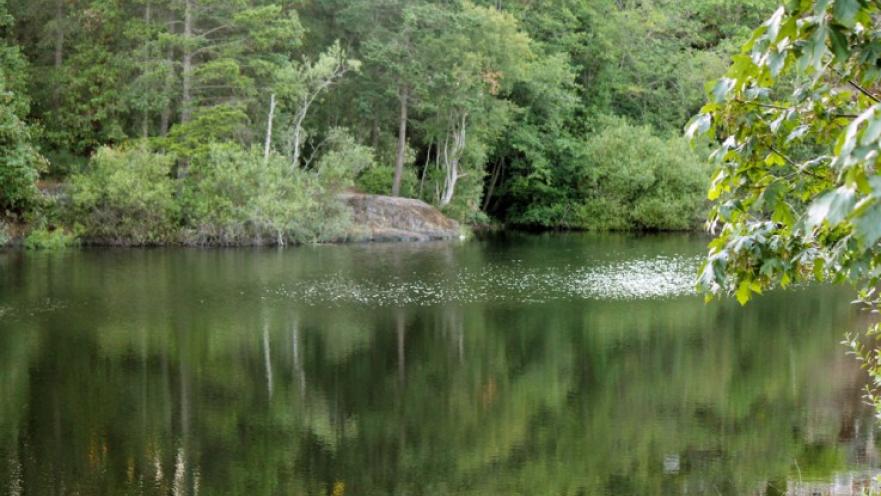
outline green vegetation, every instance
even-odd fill
[[[51,229],[41,226],[31,230],[24,240],[24,246],[29,250],[55,250],[72,246],[77,245],[77,235],[65,232],[63,229]]]
[[[878,148],[881,141],[881,72],[879,65],[881,34],[875,27],[881,8],[877,3],[857,0],[816,1],[794,2],[777,10],[752,36],[725,76],[709,86],[711,99],[688,127],[691,134],[708,134],[721,144],[712,156],[718,165],[709,195],[716,202],[709,220],[719,236],[713,241],[700,283],[708,294],[734,294],[741,303],[768,288],[812,280],[848,282],[861,287],[859,302],[877,310],[881,302],[876,289],[881,280],[881,177],[878,173]],[[872,377],[877,407],[881,410],[878,387],[881,382],[881,358],[876,347],[853,335],[847,340]],[[881,334],[881,326],[874,324],[867,333],[874,342]]]
[[[727,59],[749,34],[748,29],[773,10],[776,0],[656,0],[652,2],[555,0],[544,2],[355,0],[347,2],[315,2],[211,0],[2,0],[0,12],[0,217],[17,225],[49,225],[81,233],[87,241],[120,244],[196,243],[200,244],[295,243],[335,238],[346,222],[334,195],[343,188],[420,198],[467,222],[496,221],[530,228],[652,230],[694,228],[704,206],[697,195],[707,180],[699,154],[686,149],[677,134],[702,101],[702,81],[722,74]],[[47,203],[44,198],[47,184],[59,192]]]

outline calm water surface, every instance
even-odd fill
[[[74,250],[61,253],[0,252],[0,494],[25,495],[109,494],[252,495],[503,495],[848,494],[866,483],[880,465],[876,422],[861,401],[862,374],[840,344],[843,333],[863,326],[866,318],[849,305],[850,293],[845,289],[815,288],[768,294],[744,309],[729,301],[707,305],[692,292],[692,280],[706,241],[698,236],[517,236],[459,244],[341,246],[276,250]]]

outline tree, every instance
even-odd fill
[[[384,106],[391,95],[397,102],[398,111],[394,169],[391,191],[392,196],[400,196],[408,143],[408,124],[411,106],[420,99],[425,97],[425,82],[426,78],[424,53],[419,43],[420,6],[425,2],[409,2],[398,0],[377,1],[373,0],[361,0],[345,8],[342,13],[344,21],[360,39],[361,49],[365,64],[365,77],[360,81],[373,90],[370,95],[374,107]]]
[[[347,59],[345,50],[340,46],[339,42],[335,42],[332,46],[315,61],[305,60],[300,64],[289,63],[279,73],[277,77],[277,90],[280,94],[283,104],[286,103],[292,114],[291,131],[291,167],[295,169],[301,166],[302,145],[305,138],[304,122],[315,100],[342,78],[347,73],[352,70],[357,71],[360,67],[360,62],[353,59]],[[267,142],[271,142],[271,136],[267,136]]]
[[[20,76],[26,72],[26,64],[18,48],[7,41],[6,34],[13,21],[7,9],[5,0],[0,0],[0,210],[22,211],[32,206],[37,193],[35,183],[41,170],[45,169],[45,161],[32,143],[31,130],[24,121],[29,109],[29,102],[23,92],[26,81]]]
[[[469,175],[478,187],[477,198],[464,199],[474,203],[467,209],[478,210],[483,180],[483,170],[489,146],[498,139],[500,133],[510,121],[511,104],[504,97],[516,82],[522,79],[533,56],[529,37],[521,31],[515,18],[510,14],[464,2],[460,10],[450,11],[434,5],[426,5],[420,9],[419,41],[426,55],[426,74],[433,74],[425,89],[431,97],[420,101],[420,110],[426,116],[422,126],[430,141],[436,144],[436,162],[439,166],[440,176],[436,181],[438,206],[448,207],[453,201],[460,180]]]
[[[716,234],[698,284],[709,294],[734,294],[742,304],[767,288],[816,279],[861,285],[860,301],[876,308],[881,302],[875,289],[881,278],[881,177],[877,171],[881,141],[881,70],[878,65],[881,35],[875,28],[881,9],[876,3],[853,0],[793,2],[780,8],[755,32],[740,54],[736,55],[726,76],[709,85],[710,100],[686,127],[688,135],[708,135],[721,143],[712,156],[718,167],[708,196],[715,201],[708,226]],[[877,353],[864,347],[855,336],[849,342],[873,375],[875,391],[881,384],[881,365]],[[876,337],[881,329],[875,324],[868,333]]]

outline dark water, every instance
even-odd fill
[[[705,239],[680,236],[643,237],[568,235],[509,238],[461,244],[347,246],[269,250],[77,250],[59,253],[0,252],[0,494],[495,495],[828,494],[855,492],[879,468],[875,419],[861,401],[862,374],[840,344],[843,332],[861,327],[864,317],[850,306],[846,289],[816,288],[769,294],[744,309],[729,301],[708,305],[691,293],[691,282]]]

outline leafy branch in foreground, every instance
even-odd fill
[[[720,144],[711,156],[716,168],[708,198],[715,202],[707,226],[716,235],[697,283],[709,299],[718,294],[732,294],[743,304],[766,289],[810,280],[847,282],[863,288],[859,302],[875,310],[881,303],[881,298],[874,290],[881,277],[881,175],[877,172],[881,145],[881,11],[880,3],[862,0],[795,0],[779,8],[753,35],[733,61],[725,77],[707,85],[709,101],[685,128],[689,137],[707,136]],[[864,346],[858,338],[849,335],[848,342],[874,380],[871,392],[881,392],[881,361],[874,346]],[[878,394],[871,394],[874,404],[881,410]]]

